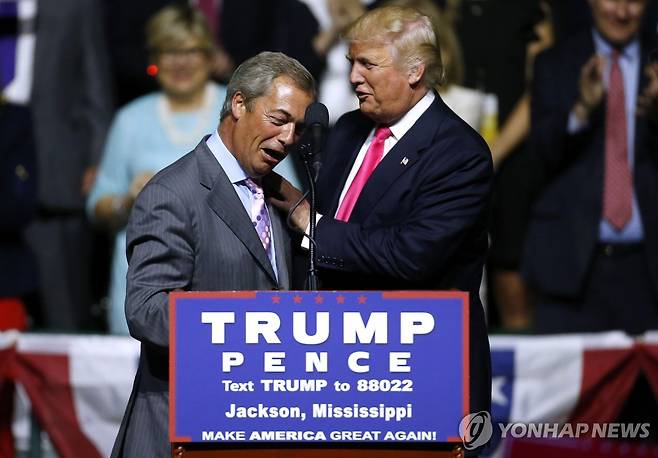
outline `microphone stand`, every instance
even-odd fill
[[[312,170],[312,159],[315,153],[309,145],[303,145],[300,149],[300,154],[306,173],[309,185],[310,219],[309,242],[309,253],[310,257],[308,274],[307,279],[307,289],[310,291],[316,291],[318,288],[318,279],[316,265],[316,248],[315,244],[316,218],[316,197],[314,176]]]

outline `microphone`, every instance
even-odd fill
[[[298,149],[300,154],[304,160],[309,160],[315,155],[321,151],[325,141],[325,137],[328,126],[329,117],[327,108],[323,103],[315,102],[307,107],[305,114],[305,120],[306,128]]]
[[[306,108],[305,117],[306,128],[298,149],[300,155],[307,175],[309,185],[310,221],[310,228],[308,236],[311,243],[309,249],[309,265],[307,286],[309,290],[314,291],[318,289],[318,282],[316,266],[316,253],[315,240],[316,218],[315,179],[311,169],[312,167],[313,156],[320,152],[324,146],[326,132],[328,125],[328,111],[325,105],[318,102],[314,102]]]

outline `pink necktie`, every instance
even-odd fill
[[[336,216],[336,219],[347,222],[362,190],[370,176],[380,161],[383,155],[385,141],[392,133],[388,127],[378,127],[375,132],[375,136],[367,151],[364,159],[345,196]]]
[[[632,198],[632,177],[628,162],[627,148],[627,129],[623,77],[618,61],[619,53],[615,50],[612,54],[610,77],[607,95],[605,134],[605,168],[603,206],[603,215],[616,230],[620,230],[629,222],[632,212],[631,202]]]
[[[266,205],[265,204],[264,195],[262,187],[250,178],[248,178],[243,181],[252,193],[253,197],[251,208],[251,219],[255,229],[271,262],[270,247],[271,242],[270,227],[270,220]]]

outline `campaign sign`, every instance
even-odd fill
[[[252,292],[172,293],[170,299],[170,441],[178,442],[459,442],[459,422],[468,412],[468,294],[460,292]]]

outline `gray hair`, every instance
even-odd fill
[[[276,78],[283,76],[290,78],[298,88],[316,97],[316,86],[314,78],[300,62],[280,52],[262,52],[257,55],[248,59],[238,66],[227,85],[226,97],[221,112],[221,120],[231,113],[232,101],[233,97],[237,92],[241,92],[245,99],[247,109],[251,109],[253,101],[267,92]]]

